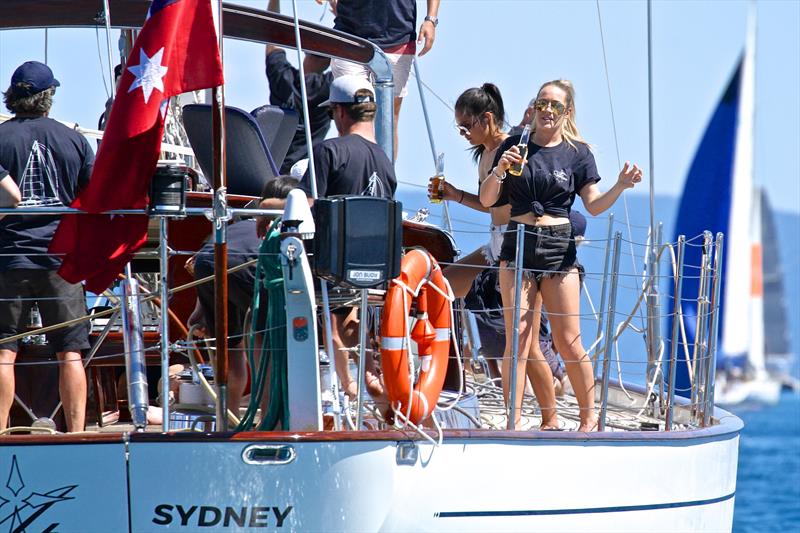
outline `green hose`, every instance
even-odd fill
[[[259,250],[259,256],[256,266],[255,284],[251,310],[251,331],[248,352],[251,380],[251,395],[247,410],[236,430],[240,431],[252,429],[255,422],[255,417],[263,396],[268,367],[272,366],[269,375],[270,383],[267,409],[258,425],[257,430],[267,431],[274,430],[280,422],[281,429],[289,429],[287,370],[286,319],[284,286],[280,255],[280,219],[276,219],[270,226]],[[267,297],[267,311],[266,330],[260,349],[260,361],[256,370],[254,354],[258,318],[261,301],[262,289]]]

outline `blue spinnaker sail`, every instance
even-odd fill
[[[736,146],[736,128],[739,118],[743,58],[739,63],[708,125],[695,155],[686,179],[675,223],[673,243],[680,234],[690,239],[708,230],[715,234],[720,231],[728,238],[733,192],[733,171]],[[693,354],[699,285],[699,267],[703,250],[701,238],[691,241],[686,247],[682,299],[688,354]],[[689,396],[690,383],[689,372],[684,354],[684,344],[680,342],[678,348],[678,363],[676,369],[676,393],[683,396]],[[744,364],[745,354],[724,354],[719,342],[718,365]],[[670,316],[666,333],[671,333],[675,302],[672,285],[670,287]],[[723,276],[720,297],[725,294],[725,276]],[[724,302],[721,297],[719,309],[724,309]],[[720,316],[720,332],[723,323]],[[749,216],[747,212],[740,216]],[[727,253],[727,247],[722,248]]]

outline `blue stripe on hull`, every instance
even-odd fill
[[[436,513],[434,517],[443,518],[486,517],[540,516],[549,515],[590,514],[622,512],[655,510],[710,505],[731,499],[735,496],[735,492],[727,495],[711,499],[682,502],[626,506],[621,506],[575,509],[528,510],[488,511],[470,511],[444,512]]]

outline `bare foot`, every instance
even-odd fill
[[[581,423],[577,431],[586,432],[594,432],[598,430],[598,418],[593,418]]]
[[[562,431],[562,427],[561,429],[558,425],[553,426],[548,424],[549,425],[540,425],[539,430],[542,431]]]

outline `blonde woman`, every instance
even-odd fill
[[[529,359],[533,362],[533,386],[542,414],[541,430],[559,429],[552,374],[539,347],[538,339],[542,303],[548,311],[554,345],[562,357],[580,409],[579,431],[594,431],[598,425],[594,408],[594,382],[592,364],[581,343],[579,318],[580,291],[575,242],[568,216],[576,195],[581,197],[586,211],[595,216],[610,208],[622,192],[642,180],[642,170],[626,161],[615,184],[604,193],[596,185],[600,179],[592,152],[579,133],[575,120],[574,88],[568,80],[553,80],[542,85],[534,102],[532,133],[525,160],[517,147],[519,136],[508,138],[498,149],[494,164],[480,188],[480,200],[483,206],[510,205],[511,221],[503,241],[500,256],[500,281],[507,332],[512,331],[515,288],[514,263],[516,252],[516,228],[519,223],[526,225],[523,265],[526,270],[522,280],[519,349],[515,403],[518,428],[526,365]],[[510,401],[511,351],[512,335],[507,336],[503,365],[503,387],[507,405]],[[506,173],[512,165],[521,163],[523,171],[519,177]],[[541,303],[535,304],[540,293]]]

